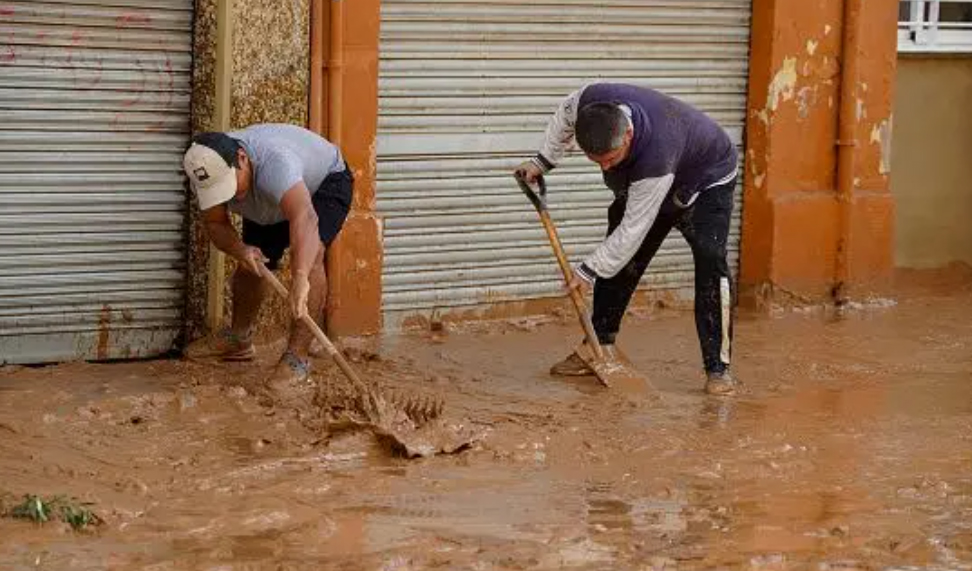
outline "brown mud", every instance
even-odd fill
[[[395,390],[442,395],[447,405],[444,422],[485,436],[465,452],[416,460],[394,457],[370,434],[354,431],[325,434],[290,408],[263,406],[253,390],[273,358],[272,348],[261,347],[261,363],[214,366],[176,361],[0,369],[0,493],[14,499],[24,494],[64,495],[90,501],[106,523],[90,533],[73,533],[65,526],[0,519],[0,569],[212,570],[291,569],[405,570],[428,569],[518,570],[523,569],[972,569],[972,281],[961,272],[907,276],[889,299],[851,304],[839,312],[824,307],[789,307],[767,317],[743,314],[737,323],[734,372],[746,383],[745,395],[722,399],[705,396],[691,313],[667,310],[637,312],[627,319],[620,344],[663,396],[663,404],[648,403],[602,388],[595,379],[557,380],[546,375],[548,366],[571,351],[579,339],[571,319],[523,320],[387,338],[377,355],[361,355],[354,364],[363,376]],[[342,390],[340,372],[324,358],[315,362],[318,377],[335,396]]]

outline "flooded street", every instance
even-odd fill
[[[820,308],[788,309],[769,316],[741,315],[737,325],[734,372],[746,383],[746,394],[730,399],[704,396],[692,314],[663,308],[628,316],[619,343],[662,393],[662,403],[640,402],[599,387],[594,379],[551,379],[545,371],[580,339],[568,316],[539,323],[527,320],[389,338],[378,357],[354,363],[366,378],[437,393],[447,399],[446,421],[481,430],[486,437],[465,452],[416,460],[393,458],[367,434],[338,434],[327,440],[287,410],[267,408],[247,391],[257,369],[171,361],[2,369],[0,380],[0,492],[17,501],[23,494],[68,495],[92,502],[106,524],[90,533],[73,533],[66,526],[0,519],[0,570],[52,569],[173,570],[325,569],[370,570],[453,569],[497,570],[544,569],[972,569],[972,282],[965,276],[946,275],[908,281],[892,299],[853,305],[840,314]],[[326,358],[316,364],[333,383],[341,378]]]

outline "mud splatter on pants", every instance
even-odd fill
[[[618,333],[623,315],[638,284],[648,265],[673,227],[678,228],[689,244],[694,258],[695,276],[695,297],[694,310],[704,367],[707,372],[721,372],[728,368],[730,362],[732,329],[732,283],[727,257],[727,243],[734,198],[735,181],[703,190],[689,208],[681,208],[675,204],[671,192],[662,205],[657,218],[639,249],[629,263],[614,278],[601,278],[596,281],[594,290],[593,323],[601,344],[613,343]],[[608,235],[620,224],[626,205],[626,197],[619,197],[610,206],[608,212]]]

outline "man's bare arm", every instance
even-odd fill
[[[245,245],[231,221],[228,210],[225,204],[220,204],[202,212],[203,221],[209,238],[218,249],[238,260],[248,270],[259,275],[259,268],[256,263],[266,261],[259,249],[254,247]]]

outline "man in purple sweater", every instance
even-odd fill
[[[593,323],[599,340],[608,352],[613,352],[622,317],[646,268],[673,226],[679,229],[691,247],[695,265],[695,315],[706,377],[705,392],[716,395],[734,395],[739,384],[729,372],[732,330],[731,276],[727,258],[727,244],[737,173],[737,151],[725,131],[705,114],[682,102],[650,89],[617,83],[594,83],[579,89],[566,98],[549,121],[544,141],[536,157],[518,166],[516,171],[530,182],[554,169],[574,140],[587,157],[601,167],[605,183],[616,196],[608,211],[608,234],[604,241],[576,267],[569,288],[594,288]],[[551,368],[552,375],[588,375],[593,373],[576,352]]]

